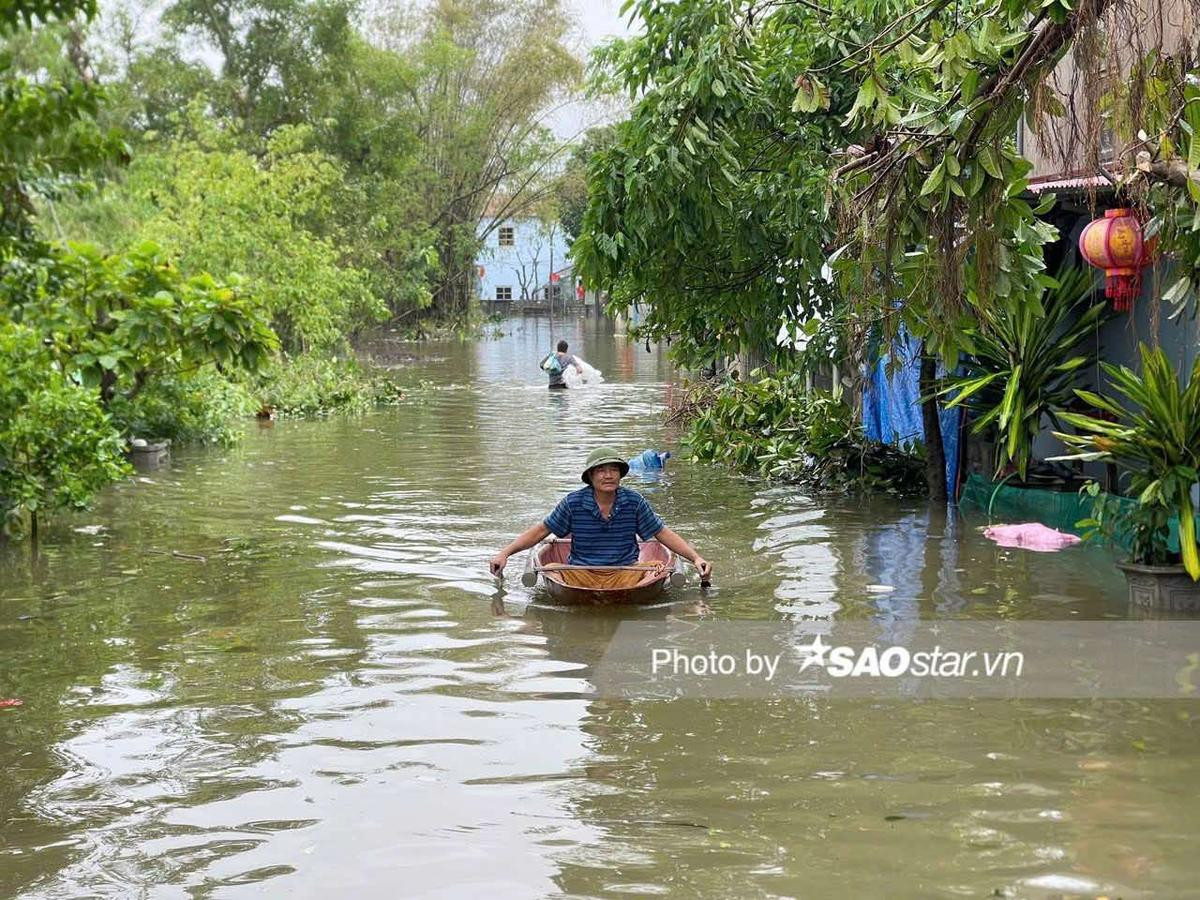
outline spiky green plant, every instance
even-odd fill
[[[1012,462],[1023,480],[1026,476],[1034,440],[1041,430],[1043,418],[1048,416],[1058,428],[1058,413],[1071,401],[1077,371],[1095,362],[1095,349],[1086,345],[1106,313],[1103,302],[1079,310],[1092,290],[1093,274],[1076,267],[1063,267],[1041,299],[1034,295],[1017,295],[997,299],[996,306],[980,311],[978,324],[967,334],[973,351],[966,361],[967,374],[950,380],[941,395],[954,394],[947,407],[964,405],[978,413],[971,431],[979,435],[994,427],[997,434],[997,475]]]
[[[1103,365],[1116,391],[1128,402],[1120,403],[1090,391],[1076,390],[1078,396],[1094,407],[1115,417],[1115,422],[1080,414],[1063,413],[1060,418],[1083,433],[1055,434],[1069,446],[1084,452],[1061,458],[1085,460],[1111,460],[1131,474],[1130,491],[1146,514],[1139,519],[1146,522],[1175,514],[1179,523],[1180,553],[1184,567],[1194,580],[1200,580],[1200,555],[1197,544],[1192,492],[1200,472],[1200,358],[1194,363],[1187,384],[1183,387],[1163,349],[1141,346],[1142,371],[1140,375],[1123,366]],[[1144,535],[1135,534],[1133,562],[1154,564],[1166,560],[1166,528],[1147,528]]]

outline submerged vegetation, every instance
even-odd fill
[[[261,398],[260,410],[284,416],[320,416],[335,413],[361,413],[378,406],[395,404],[404,398],[404,393],[385,371],[368,368],[351,358],[338,359],[304,355],[276,366],[265,375],[258,394]]]
[[[803,377],[794,374],[780,377],[764,376],[747,381],[711,382],[703,381],[693,384],[675,415],[691,421],[683,442],[696,461],[727,463],[738,470],[802,484],[818,492],[845,493],[919,494],[924,491],[923,461],[918,451],[867,440],[851,409],[842,399],[820,390],[806,390]]]

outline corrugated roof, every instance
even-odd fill
[[[1107,177],[1097,175],[1077,176],[1072,177],[1054,176],[1036,180],[1032,180],[1029,184],[1028,189],[1036,193],[1052,190],[1085,190],[1091,188],[1107,188],[1112,187],[1112,183]]]

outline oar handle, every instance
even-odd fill
[[[537,550],[535,547],[527,553],[525,567],[522,573],[521,579],[523,586],[531,588],[536,585],[538,575],[535,567]]]

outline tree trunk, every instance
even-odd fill
[[[922,343],[919,382],[925,440],[925,473],[930,499],[935,502],[946,503],[947,497],[945,467],[945,456],[941,433],[937,400],[934,394],[936,387],[936,358],[927,354],[925,345]]]
[[[751,381],[751,372],[760,368],[769,373],[770,369],[767,360],[767,355],[762,346],[743,338],[736,361],[740,381]]]

